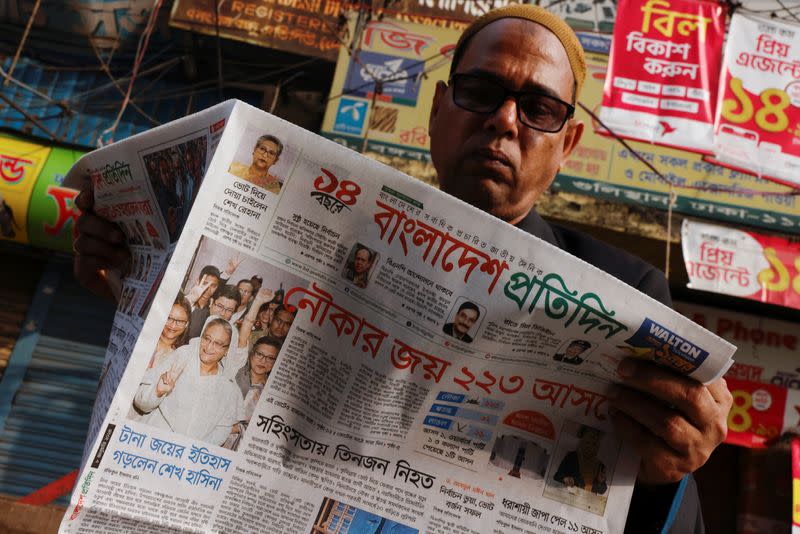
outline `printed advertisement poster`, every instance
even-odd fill
[[[676,212],[711,219],[766,228],[781,232],[800,233],[800,197],[785,195],[793,190],[787,186],[760,179],[749,174],[709,163],[699,154],[637,141],[629,141],[632,147],[667,178],[677,185],[689,186],[694,189],[675,189],[678,195],[673,208]],[[669,196],[669,185],[661,180],[643,163],[634,157],[631,152],[614,139],[599,134],[600,126],[583,110],[578,108],[575,115],[587,125],[582,138],[554,182],[563,191],[579,193],[618,202],[623,202],[667,210]],[[580,101],[596,113],[600,110],[608,56],[601,53],[587,52],[587,77]],[[606,36],[578,34],[586,50],[604,50],[603,41],[611,41]],[[729,190],[715,192],[699,188]]]
[[[68,252],[72,251],[72,231],[80,212],[73,202],[79,191],[62,185],[68,170],[84,153],[83,151],[53,147],[36,181],[28,211],[28,235],[30,243],[35,246]]]
[[[336,59],[340,44],[338,19],[346,8],[347,3],[334,0],[305,0],[289,2],[280,2],[274,0],[219,2],[219,13],[215,12],[216,0],[176,0],[172,8],[170,24],[176,27],[216,37],[218,30],[220,36],[268,48],[272,48],[303,55],[320,57],[332,61]]]
[[[50,153],[50,148],[45,146],[18,139],[0,135],[0,238],[15,241],[21,243],[28,243],[28,210],[36,181]]]
[[[783,238],[709,224],[696,222],[685,219],[682,228],[682,249],[690,282],[688,288],[715,292],[792,308],[800,309],[800,244]]]
[[[340,95],[329,102],[322,125],[322,135],[356,150],[362,150],[365,136],[368,138],[368,150],[420,160],[429,160],[428,119],[436,83],[447,80],[450,63],[449,55],[460,34],[458,30],[432,27],[385,18],[368,23],[361,33],[361,46],[351,57],[343,47],[340,51],[336,71],[331,89],[331,95]],[[380,85],[380,94],[375,95],[377,81]],[[350,22],[351,33],[355,28],[353,18]]]
[[[614,28],[617,12],[617,0],[564,0],[557,2],[536,2],[566,21],[575,31],[597,32],[611,34]]]
[[[621,136],[708,154],[712,149],[714,110],[725,28],[725,8],[717,2],[688,0],[620,0],[609,63],[609,74],[606,78],[601,119],[613,132]]]
[[[716,160],[740,167],[765,178],[800,187],[800,61],[800,25],[735,12],[732,17],[726,46],[715,128],[714,149]]]

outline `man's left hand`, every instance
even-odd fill
[[[622,383],[611,390],[611,405],[616,411],[612,418],[620,435],[635,447],[642,457],[638,480],[648,484],[663,484],[676,482],[703,465],[726,436],[728,414],[732,404],[732,397],[723,378],[706,385],[667,369],[646,361],[627,359],[620,364],[618,371]]]

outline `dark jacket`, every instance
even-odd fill
[[[578,231],[544,221],[533,209],[530,214],[515,226],[548,242],[596,267],[668,306],[672,305],[668,284],[662,272],[639,258]],[[633,534],[659,534],[663,532],[678,534],[702,534],[704,529],[697,488],[693,478],[690,474],[679,483],[652,487],[636,484],[632,499],[625,532]]]

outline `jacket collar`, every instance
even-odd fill
[[[516,227],[526,232],[542,239],[555,246],[559,246],[559,243],[555,234],[551,226],[532,208],[530,212],[516,225]]]

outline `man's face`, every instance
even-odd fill
[[[578,356],[583,353],[585,349],[582,345],[575,344],[570,344],[566,350],[566,356],[570,358],[574,358]]]
[[[223,296],[216,298],[210,309],[211,314],[216,315],[229,321],[237,308],[237,304],[235,300]]]
[[[226,355],[231,339],[230,335],[222,325],[212,325],[205,329],[201,337],[199,355],[201,362],[207,365],[214,364],[220,361]]]
[[[361,274],[367,272],[371,265],[369,252],[363,249],[359,249],[355,254],[354,263],[354,269],[357,274]]]
[[[546,133],[532,129],[519,122],[515,100],[509,97],[494,113],[484,114],[471,112],[454,105],[451,86],[439,81],[434,97],[429,126],[431,141],[431,157],[437,172],[441,189],[514,225],[525,216],[542,193],[547,189],[566,158],[577,143],[583,130],[583,123],[572,119],[557,133]],[[572,102],[574,79],[565,50],[556,36],[539,24],[520,19],[507,18],[492,22],[475,34],[467,45],[456,72],[488,77],[514,91],[537,91],[552,95],[566,102]]]
[[[251,368],[256,375],[264,375],[271,371],[278,356],[278,349],[271,345],[261,344],[255,346],[250,356],[250,364]]]
[[[462,309],[456,315],[453,322],[453,331],[460,336],[468,333],[478,318],[478,312],[472,309]]]
[[[219,286],[220,282],[219,278],[212,275],[206,274],[201,277],[199,281],[200,285],[207,283],[209,284],[206,290],[203,292],[202,297],[207,299],[211,297],[217,290]]]
[[[283,309],[274,314],[269,326],[269,335],[276,338],[281,339],[286,337],[294,319],[294,315],[287,310]]]
[[[268,170],[273,165],[277,162],[278,156],[278,145],[271,141],[266,140],[258,143],[256,145],[253,152],[253,159],[252,164],[258,169],[264,171]]]
[[[237,287],[238,291],[240,295],[242,304],[245,305],[250,302],[253,294],[253,285],[249,282],[240,282]]]

